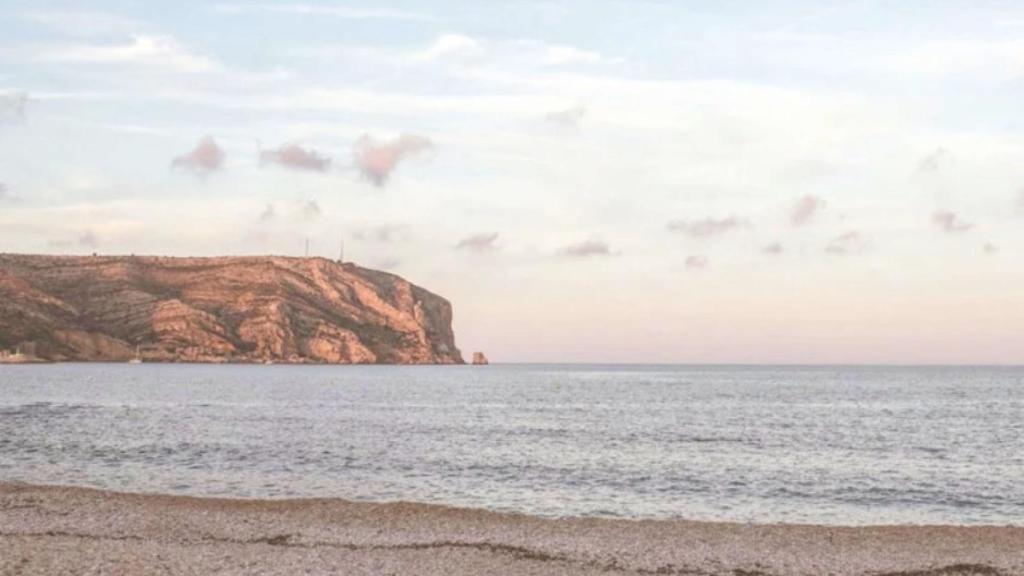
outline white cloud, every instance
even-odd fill
[[[566,45],[546,45],[543,49],[542,63],[546,65],[557,66],[570,64],[587,63],[599,63],[604,61],[604,58],[597,52],[585,50],[575,47]]]
[[[582,105],[578,105],[573,107],[565,109],[550,112],[545,115],[545,119],[549,122],[566,126],[575,126],[579,124],[587,114],[587,108]]]
[[[484,51],[482,44],[478,41],[470,37],[462,35],[449,33],[441,35],[427,48],[413,55],[413,60],[426,61],[436,60],[444,58],[453,58],[468,59],[481,56]]]
[[[1024,41],[1020,40],[987,41],[983,40],[927,42],[909,48],[897,54],[890,55],[874,64],[880,68],[891,70],[895,72],[930,77],[946,77],[956,75],[967,75],[985,77],[992,77],[998,80],[1007,80],[1016,78],[1024,74]]]
[[[438,20],[435,16],[422,13],[398,10],[380,9],[365,9],[337,4],[320,5],[306,4],[265,3],[259,4],[237,4],[223,3],[212,5],[211,10],[215,12],[226,14],[247,14],[266,13],[336,17],[341,19],[364,20],[404,20],[429,22]]]
[[[27,19],[36,22],[68,36],[89,37],[115,33],[125,34],[144,27],[139,21],[116,14],[90,11],[75,11],[48,9],[44,11],[25,12],[22,16]]]
[[[72,45],[47,50],[42,53],[42,60],[54,62],[137,65],[158,68],[170,69],[178,72],[197,73],[216,71],[221,67],[213,60],[204,56],[195,54],[179,44],[176,40],[168,36],[134,34],[131,38],[131,43],[114,45],[94,45],[90,44]]]

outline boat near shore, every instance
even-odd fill
[[[50,361],[39,358],[33,355],[29,355],[18,352],[16,353],[0,352],[0,364],[39,364],[50,363]]]

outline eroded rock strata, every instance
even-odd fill
[[[0,348],[54,361],[128,361],[138,355],[143,361],[337,363],[463,363],[451,328],[452,308],[448,301],[395,275],[319,258],[257,257],[226,257],[208,258],[0,255]]]

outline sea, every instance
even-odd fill
[[[1024,367],[818,367],[603,365],[369,366],[53,364],[0,366],[0,481],[86,486],[122,491],[241,498],[335,497],[363,501],[410,501],[540,515],[844,525],[887,524],[1024,525]]]

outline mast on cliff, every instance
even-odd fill
[[[310,241],[308,237],[306,237],[305,240],[305,257],[308,258],[310,253]]]
[[[344,263],[344,241],[342,238],[340,241],[339,250],[339,254],[338,263],[340,264]]]

